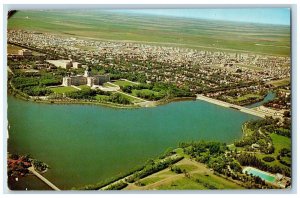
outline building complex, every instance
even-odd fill
[[[102,75],[92,75],[90,67],[87,67],[85,71],[84,75],[68,76],[63,78],[63,86],[72,86],[72,85],[76,86],[83,85],[87,85],[91,87],[95,85],[101,85],[106,82],[110,81],[110,77],[108,74]]]

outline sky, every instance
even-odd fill
[[[223,8],[221,9],[135,9],[113,10],[116,12],[139,14],[156,15],[163,16],[167,16],[182,17],[198,19],[207,19],[228,21],[245,22],[256,23],[271,24],[286,25],[290,25],[290,8],[234,8],[236,9],[228,8]]]

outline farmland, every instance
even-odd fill
[[[20,11],[11,18],[7,28],[12,29],[20,29],[53,33],[68,36],[80,37],[89,39],[104,40],[112,40],[138,42],[159,45],[173,46],[214,51],[219,50],[225,51],[244,52],[289,56],[290,54],[290,28],[287,26],[283,26],[252,24],[202,20],[197,19],[177,18],[176,23],[172,18],[164,17],[155,17],[154,20],[150,17],[145,15],[133,15],[122,13],[107,11],[91,10],[89,13],[79,10],[71,11],[47,11],[47,16],[44,11]]]

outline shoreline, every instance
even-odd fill
[[[138,103],[127,105],[115,103],[108,102],[90,101],[72,99],[64,100],[57,100],[34,98],[35,96],[27,96],[22,92],[16,89],[9,83],[9,85],[11,88],[10,90],[8,86],[8,93],[17,98],[27,101],[49,104],[60,104],[65,105],[70,104],[74,104],[91,105],[107,107],[121,109],[131,109],[144,108],[155,107],[168,104],[174,102],[199,100],[199,97],[202,94],[197,94],[196,93],[194,97],[177,97],[169,99],[164,99],[156,101],[147,101],[153,104],[149,106],[140,105],[140,103]],[[253,108],[248,108],[247,106],[255,104],[259,102],[263,101],[267,94],[260,100],[248,104],[238,105],[234,103],[230,103],[216,99],[208,97],[204,97],[211,99],[209,100],[211,101],[201,99],[200,100],[215,104],[214,102],[210,102],[213,101],[217,101],[228,105],[220,105],[222,106],[230,108],[231,107],[238,106],[243,108],[248,109],[252,112]],[[237,109],[240,111],[246,113],[241,109]],[[217,104],[215,105],[219,105],[221,104]],[[262,116],[257,116],[260,117]]]
[[[195,97],[177,97],[170,99],[165,100],[151,101],[154,105],[152,106],[141,106],[137,104],[134,104],[126,105],[114,103],[104,102],[93,101],[75,100],[69,99],[71,100],[51,100],[45,99],[45,100],[37,98],[37,99],[31,97],[33,96],[29,96],[21,95],[24,93],[17,90],[10,89],[8,92],[8,95],[15,97],[24,101],[34,102],[38,103],[47,104],[66,105],[70,104],[85,105],[92,105],[105,107],[121,109],[133,109],[144,108],[155,107],[165,105],[173,102],[188,101],[193,101],[197,99],[195,95]]]
[[[57,101],[53,103],[50,102],[52,101],[47,100],[43,100],[39,99],[35,100],[34,98],[30,98],[22,97],[22,95],[16,94],[20,96],[18,97],[15,95],[13,95],[14,97],[20,98],[27,101],[40,103],[53,104],[61,104],[65,105],[70,104],[76,104],[95,105],[106,106],[114,108],[121,108],[125,109],[136,108],[143,108],[143,107],[136,105],[129,107],[127,107],[123,105],[118,106],[106,105],[103,103],[97,103],[89,101]],[[197,98],[191,97],[184,97],[180,98],[174,98],[166,100],[159,101],[155,101],[155,106],[152,107],[154,107],[167,104],[174,102],[189,101],[197,101]],[[109,185],[116,183],[121,180],[125,178],[126,176],[125,177],[108,184]],[[227,146],[229,145],[231,144],[227,144]],[[104,189],[102,188],[101,188],[102,190]]]

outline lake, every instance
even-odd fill
[[[257,102],[246,106],[244,107],[250,108],[254,108],[262,105],[266,103],[275,99],[276,98],[276,94],[270,91],[270,92],[267,93],[267,94],[262,101]]]
[[[230,108],[225,108],[199,100],[176,102],[152,108],[126,109],[120,109],[91,105],[80,105],[72,104],[64,105],[33,103],[8,96],[8,120],[10,125],[8,147],[9,153],[28,154],[48,164],[51,168],[44,176],[61,189],[69,189],[95,183],[128,171],[137,166],[144,164],[148,159],[157,157],[170,147],[175,148],[179,142],[197,140],[211,140],[229,143],[242,137],[241,126],[245,121],[259,118]],[[19,180],[11,188],[18,189],[49,189],[43,183],[33,176],[28,176]]]

